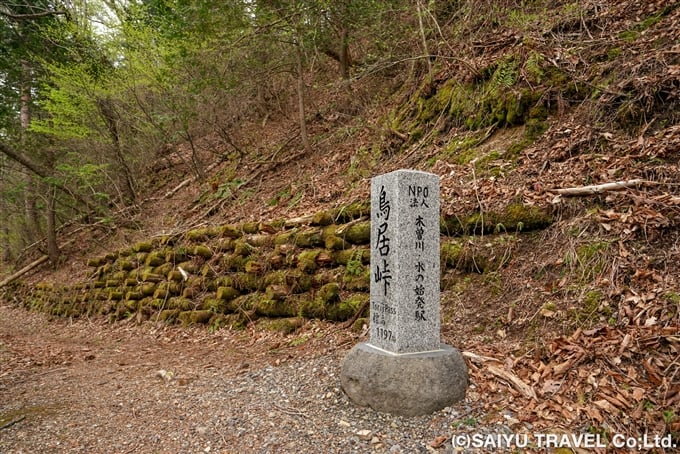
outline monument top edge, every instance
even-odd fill
[[[376,175],[376,177],[383,176],[400,174],[404,173],[405,174],[418,174],[430,176],[435,176],[439,179],[439,175],[429,172],[411,169],[400,169],[384,174]]]

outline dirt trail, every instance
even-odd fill
[[[100,321],[79,321],[49,320],[46,316],[0,304],[0,453],[21,452],[184,452],[211,445],[187,445],[187,439],[201,431],[199,408],[209,409],[209,414],[219,414],[218,405],[202,400],[225,381],[263,367],[280,365],[324,350],[323,345],[337,344],[345,334],[339,332],[323,337],[322,330],[329,332],[328,326],[309,324],[294,336],[252,331],[222,331],[211,333],[204,329],[171,327],[149,323],[142,325],[119,323],[111,325]],[[224,437],[217,437],[212,443],[224,445]]]

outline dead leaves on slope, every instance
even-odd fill
[[[519,423],[530,424],[534,431],[557,427],[602,430],[636,437],[646,433],[661,435],[671,433],[677,439],[680,435],[680,416],[677,411],[680,403],[680,326],[631,326],[624,328],[601,327],[589,330],[578,329],[572,336],[558,337],[548,344],[546,353],[538,357],[529,354],[516,358],[509,357],[502,361],[493,357],[464,353],[470,364],[470,374],[480,396],[498,393],[499,386],[512,396],[505,408],[515,413]]]

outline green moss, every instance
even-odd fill
[[[232,271],[244,271],[245,267],[246,259],[240,254],[235,253],[230,255],[224,256],[223,260],[223,264],[227,270]]]
[[[455,267],[461,259],[462,254],[463,250],[463,240],[454,240],[447,242],[442,242],[440,246],[440,259],[445,266]]]
[[[125,297],[126,300],[139,300],[143,299],[144,295],[139,291],[135,290],[131,290],[131,291],[126,292]]]
[[[118,268],[123,271],[131,271],[135,269],[136,267],[134,263],[132,263],[132,261],[124,259],[119,259],[117,262]]]
[[[253,234],[257,233],[259,229],[259,225],[258,222],[247,222],[242,225],[242,229],[243,233],[248,234]]]
[[[198,256],[207,259],[211,258],[213,256],[213,252],[212,251],[208,246],[204,245],[197,245],[192,249],[192,253],[194,256]]]
[[[211,244],[215,251],[219,252],[223,252],[232,251],[234,248],[234,241],[230,238],[219,238],[211,243]]]
[[[304,248],[323,246],[324,245],[324,241],[322,237],[322,232],[318,229],[314,229],[312,230],[307,230],[298,232],[295,236],[294,243],[296,246]]]
[[[240,295],[239,291],[232,287],[228,286],[222,286],[217,288],[216,296],[217,300],[224,301],[230,301],[234,299]]]
[[[348,245],[345,240],[337,236],[327,236],[324,243],[326,249],[333,251],[347,249]]]
[[[290,334],[294,332],[298,329],[304,325],[304,319],[300,317],[289,317],[287,318],[283,318],[271,320],[272,319],[263,319],[258,322],[258,327],[259,327],[265,330],[283,333],[284,334]]]
[[[324,285],[318,290],[316,294],[316,298],[320,300],[323,304],[327,304],[335,302],[339,300],[340,288],[338,284],[333,282]]]
[[[147,282],[149,283],[143,283],[140,287],[140,292],[145,296],[150,296],[154,294],[156,287],[157,286],[153,283]]]
[[[166,309],[161,311],[158,315],[158,319],[162,321],[167,323],[171,323],[175,321],[179,315],[180,311],[176,309]]]
[[[187,248],[183,247],[178,247],[177,249],[171,250],[166,251],[165,257],[165,261],[172,264],[176,264],[180,263],[185,262],[189,259],[189,252]]]
[[[170,298],[167,302],[167,307],[171,309],[178,309],[182,311],[186,311],[194,309],[195,305],[192,300],[179,296]]]
[[[247,243],[256,248],[266,247],[273,245],[273,235],[265,234],[256,234],[254,235],[250,235],[244,238]]]
[[[369,300],[369,296],[364,294],[356,295],[344,300],[335,302],[334,304],[327,305],[326,316],[329,320],[336,321],[344,321],[349,319],[353,316],[361,306]],[[366,306],[365,314],[368,312],[368,306]]]
[[[178,315],[180,322],[185,326],[195,324],[207,324],[211,319],[214,314],[208,310],[198,310],[194,311],[181,311]]]
[[[257,302],[255,310],[258,315],[270,317],[292,317],[298,315],[299,308],[294,304],[292,304],[295,300],[288,301],[288,299],[280,300],[263,299]]]
[[[127,278],[128,274],[127,272],[123,271],[119,271],[112,274],[111,277],[114,280],[121,281],[121,282],[125,280]]]
[[[155,273],[151,270],[147,270],[141,273],[141,280],[145,282],[150,282],[154,283],[161,282],[165,280],[165,276]]]
[[[234,254],[239,255],[243,257],[246,257],[253,253],[256,249],[251,245],[244,241],[240,240],[236,240],[234,243]]]
[[[132,248],[134,252],[141,252],[143,253],[152,251],[154,247],[153,243],[149,241],[143,241],[135,244]]]
[[[334,219],[336,223],[346,223],[359,218],[370,215],[370,201],[357,201],[336,209],[334,213]]]
[[[276,234],[273,241],[274,245],[280,245],[290,243],[294,242],[294,238],[297,233],[297,230],[292,230],[287,232]]]
[[[145,263],[147,266],[156,267],[161,265],[165,263],[165,252],[159,251],[155,251],[149,253],[146,258]]]
[[[124,294],[122,291],[118,290],[110,290],[108,293],[108,299],[112,301],[118,301],[123,299],[124,298]]]
[[[262,277],[256,274],[252,273],[238,273],[234,278],[235,282],[234,283],[236,288],[241,291],[254,291],[264,289],[264,282]]]
[[[177,270],[173,270],[168,273],[167,278],[168,280],[179,283],[179,282],[183,282],[184,279],[182,273]]]
[[[312,217],[311,225],[327,226],[333,223],[334,219],[333,214],[327,211],[322,211],[314,214],[313,219]]]
[[[370,250],[367,248],[354,248],[340,251],[334,254],[334,259],[336,263],[347,266],[351,262],[359,262],[365,265],[370,264]]]
[[[86,263],[87,266],[90,267],[98,267],[104,263],[101,262],[103,262],[101,258],[89,258]]]
[[[216,275],[216,270],[211,264],[207,263],[201,268],[200,274],[202,277],[210,279],[210,278],[214,278]]]
[[[353,224],[344,231],[341,236],[346,240],[351,243],[355,245],[365,245],[369,244],[370,240],[370,221],[366,221],[354,224]]]
[[[297,267],[304,272],[312,274],[317,269],[317,265],[316,260],[322,250],[320,249],[313,249],[311,250],[302,251],[298,256],[297,261]]]
[[[233,225],[225,225],[221,227],[221,235],[224,237],[235,239],[241,237],[242,233],[241,229]]]
[[[299,315],[306,318],[314,319],[324,319],[326,315],[326,306],[322,300],[316,299],[307,299],[302,301],[299,307]]]

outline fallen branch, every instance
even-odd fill
[[[512,373],[504,369],[501,365],[501,361],[496,358],[478,355],[471,352],[463,351],[462,355],[472,361],[481,365],[485,365],[487,370],[493,375],[508,382],[526,398],[536,399],[537,397],[535,391],[532,386],[531,386]],[[494,364],[484,364],[486,363],[496,363]]]
[[[27,416],[23,415],[19,417],[18,418],[6,423],[1,426],[0,425],[0,430],[2,430],[10,427],[24,420],[26,417]]]
[[[15,273],[11,275],[5,279],[0,283],[0,288],[1,288],[10,283],[24,274],[49,260],[49,258],[46,254],[35,261],[31,263]]]
[[[554,192],[560,195],[569,196],[578,196],[599,194],[600,193],[609,191],[613,191],[655,183],[649,181],[638,179],[621,181],[596,185],[592,185],[580,187],[556,189],[551,189],[550,192]]]

